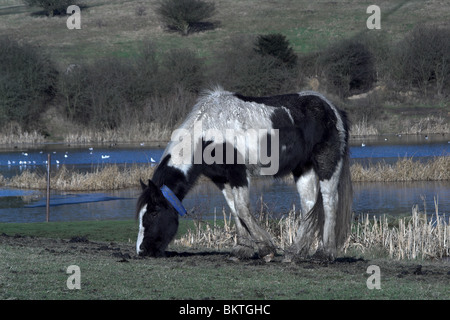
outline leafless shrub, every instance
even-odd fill
[[[212,80],[219,83],[229,90],[241,93],[247,95],[259,96],[277,94],[297,90],[299,77],[297,68],[285,63],[280,63],[280,58],[272,55],[259,53],[255,48],[256,39],[252,37],[241,37],[232,38],[220,51],[216,52],[216,63],[212,69]]]
[[[433,26],[420,25],[415,28],[393,48],[392,56],[393,62],[390,74],[399,84],[408,88],[417,88],[425,96],[432,92],[438,95],[442,95],[450,92],[450,29]]]
[[[327,84],[328,90],[338,94],[342,97],[347,97],[353,94],[364,92],[372,88],[376,80],[375,66],[373,54],[363,42],[357,39],[345,39],[331,46],[320,55],[319,59],[324,76]]]

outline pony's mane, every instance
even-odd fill
[[[168,207],[164,197],[163,196],[161,192],[154,184],[149,181],[149,185],[142,192],[138,199],[136,207],[135,218],[138,219],[139,217],[139,213],[142,207],[147,204],[158,205],[162,206],[166,208]]]
[[[203,97],[219,96],[223,94],[234,94],[231,92],[229,92],[223,89],[223,87],[219,85],[215,85],[209,88],[205,89],[203,89],[199,94],[199,99],[201,99]]]

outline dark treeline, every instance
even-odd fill
[[[302,55],[296,54],[286,37],[280,34],[234,37],[219,48],[206,61],[187,49],[175,49],[161,54],[151,42],[142,43],[136,55],[127,58],[111,57],[83,65],[71,65],[65,70],[57,70],[50,57],[44,54],[40,48],[8,38],[0,38],[0,127],[13,121],[26,130],[35,129],[45,131],[38,118],[51,106],[66,120],[88,128],[103,129],[113,129],[124,125],[143,122],[158,122],[170,127],[182,119],[191,107],[201,90],[218,84],[229,90],[248,95],[268,95],[299,91],[307,87],[307,79],[316,78],[320,81],[320,89],[344,101],[349,96],[369,91],[381,83],[393,92],[414,90],[424,99],[446,99],[450,92],[450,30],[433,26],[418,26],[400,40],[395,42],[367,33],[338,41],[319,51]]]

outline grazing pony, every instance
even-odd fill
[[[172,137],[151,180],[146,184],[141,181],[143,191],[138,200],[136,214],[139,221],[139,232],[136,247],[138,255],[162,256],[168,244],[176,234],[179,216],[186,212],[181,202],[201,174],[207,177],[221,190],[234,217],[237,230],[237,243],[231,252],[239,258],[260,257],[275,253],[276,249],[269,233],[260,226],[250,212],[249,195],[250,177],[255,176],[270,176],[275,178],[292,174],[301,199],[302,215],[293,246],[285,253],[289,257],[296,255],[310,255],[318,251],[333,259],[348,237],[351,217],[352,191],[349,168],[348,123],[345,112],[338,109],[322,95],[311,91],[267,97],[249,97],[225,91],[220,88],[203,93],[181,126],[173,132]]]

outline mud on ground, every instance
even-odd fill
[[[70,239],[51,239],[16,235],[16,236],[0,234],[0,249],[17,251],[30,250],[49,259],[67,256],[71,257],[76,256],[79,261],[98,261],[119,267],[125,264],[137,264],[141,266],[158,266],[167,267],[172,270],[216,270],[215,274],[211,278],[211,282],[221,276],[221,270],[236,270],[238,275],[230,275],[231,281],[240,281],[240,275],[250,278],[259,273],[274,275],[275,279],[289,278],[306,281],[315,285],[326,285],[320,283],[322,277],[326,281],[325,277],[342,277],[344,282],[349,276],[349,281],[364,281],[360,286],[365,286],[365,281],[370,275],[366,271],[370,265],[376,265],[380,267],[383,287],[386,280],[392,283],[400,279],[402,283],[409,282],[425,287],[432,293],[434,286],[439,286],[439,299],[450,299],[450,261],[399,261],[386,259],[368,260],[352,257],[341,257],[332,262],[328,261],[311,259],[299,259],[290,263],[284,263],[282,255],[276,255],[270,263],[260,259],[244,260],[238,260],[230,258],[230,250],[219,251],[211,249],[205,249],[195,250],[183,248],[170,248],[178,251],[167,251],[167,257],[159,259],[136,256],[134,243],[112,243],[91,241],[83,237],[74,237]],[[312,290],[308,288],[300,288],[294,296],[283,293],[281,289],[274,291],[269,294],[262,289],[254,290],[253,296],[247,296],[246,292],[236,297],[244,299],[263,298],[274,299],[311,298]],[[221,295],[217,294],[204,297],[210,299],[222,299]],[[154,298],[168,298],[160,292]],[[2,261],[0,261],[0,271],[7,274],[7,270],[2,270]],[[0,275],[0,297],[2,292],[2,279]],[[183,296],[180,298],[199,298],[194,296]],[[330,296],[330,298],[340,298],[341,296]],[[399,295],[399,299],[408,298]],[[225,274],[222,280],[227,281]],[[356,296],[350,298],[365,298]],[[392,298],[391,295],[384,298]],[[430,296],[425,298],[434,299]]]

